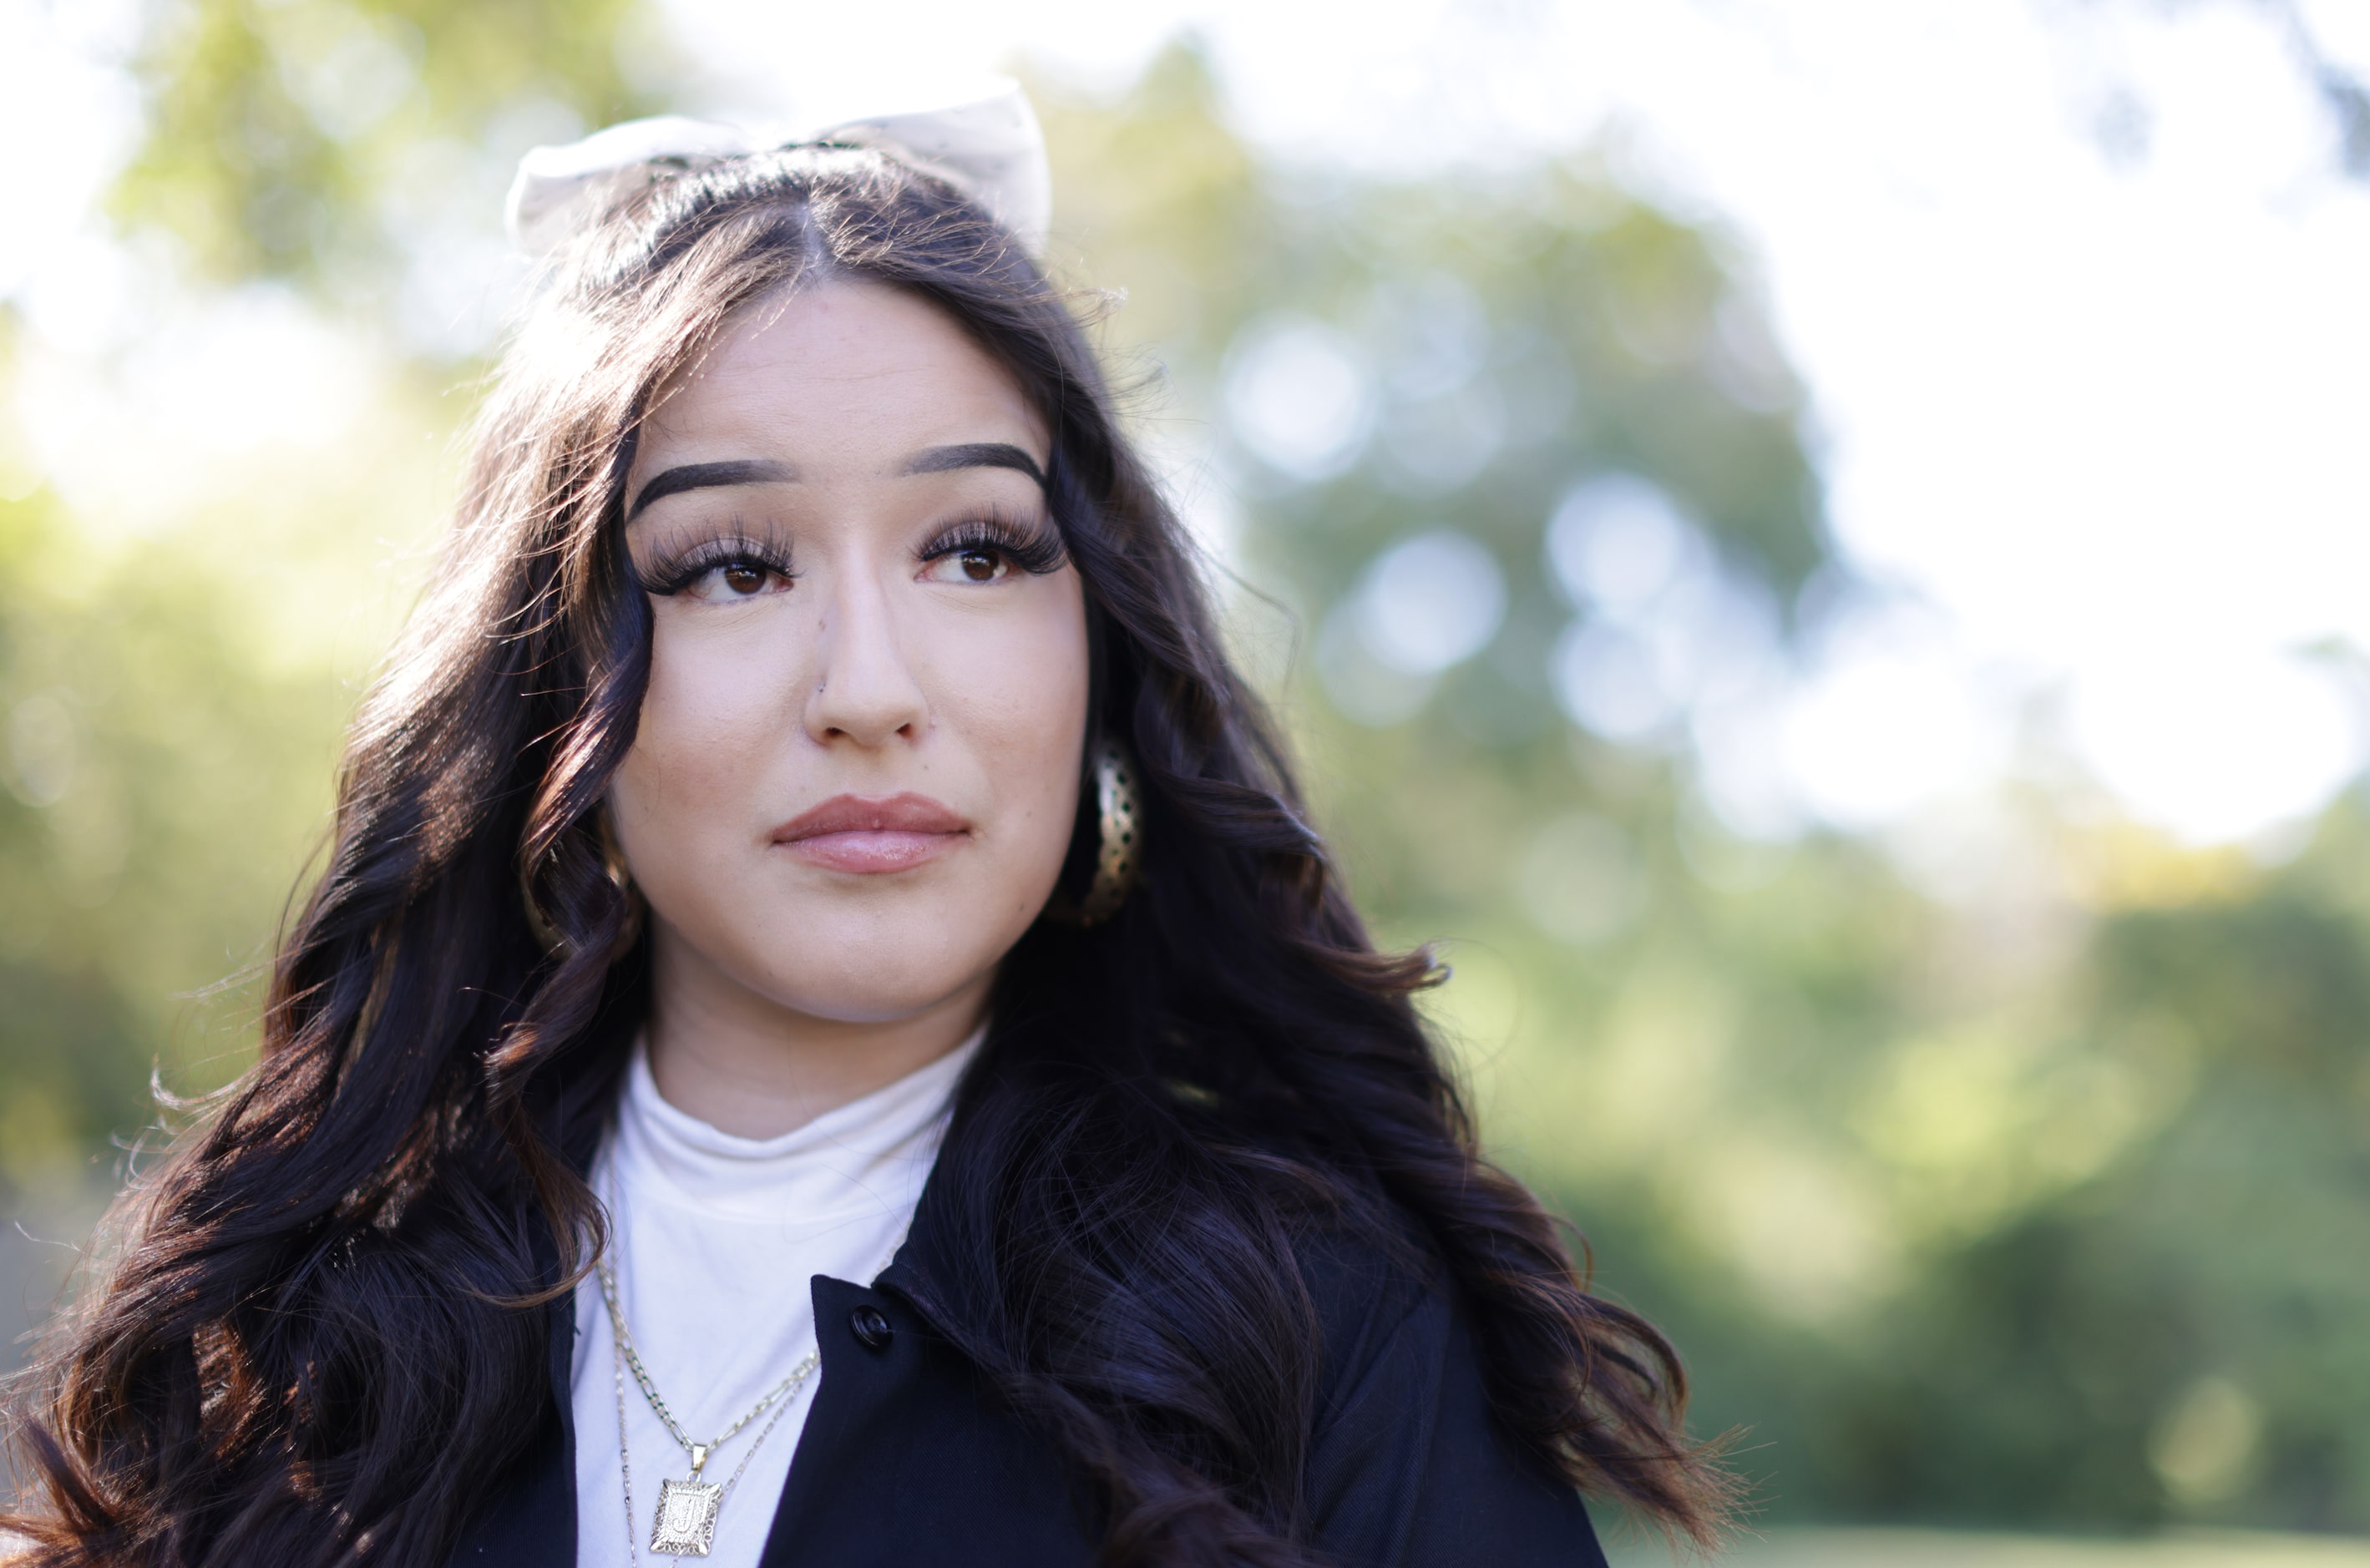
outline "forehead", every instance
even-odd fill
[[[867,280],[838,280],[755,302],[735,314],[712,348],[667,386],[647,423],[634,465],[638,475],[672,463],[775,456],[794,459],[803,470],[875,472],[921,447],[991,441],[1010,441],[1043,461],[1048,455],[1043,422],[1010,374],[941,309],[913,293]]]

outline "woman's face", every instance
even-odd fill
[[[979,989],[1047,901],[1072,835],[1087,704],[1087,649],[1082,583],[1062,551],[1041,482],[1051,451],[1045,424],[1006,372],[933,304],[880,284],[836,281],[752,307],[662,400],[646,425],[627,485],[627,540],[654,614],[651,671],[637,737],[611,787],[614,824],[630,873],[650,904],[662,984],[710,983],[812,1018],[859,1023],[902,1020]]]

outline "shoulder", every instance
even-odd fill
[[[1356,1428],[1370,1411],[1408,1408],[1431,1397],[1443,1369],[1449,1341],[1460,1325],[1453,1279],[1433,1247],[1406,1230],[1332,1225],[1305,1234],[1297,1241],[1298,1262],[1317,1328],[1319,1352],[1312,1413],[1315,1438]]]
[[[1408,1229],[1378,1223],[1358,1226],[1340,1222],[1312,1227],[1294,1238],[1300,1272],[1325,1341],[1327,1363],[1356,1358],[1416,1312],[1446,1310],[1450,1303],[1451,1280],[1435,1250]]]
[[[1508,1435],[1491,1412],[1467,1309],[1437,1253],[1410,1235],[1326,1230],[1305,1237],[1299,1247],[1301,1270],[1323,1337],[1312,1418],[1306,1489],[1311,1522],[1327,1551],[1342,1563],[1393,1562],[1417,1567],[1462,1562],[1602,1568],[1604,1560],[1580,1494]]]
[[[1412,1436],[1403,1419],[1435,1403],[1458,1319],[1449,1273],[1431,1248],[1405,1231],[1330,1226],[1304,1233],[1295,1249],[1317,1329],[1319,1352],[1312,1412],[1312,1460],[1315,1466],[1370,1461],[1375,1440],[1387,1436],[1401,1445]]]

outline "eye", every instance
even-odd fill
[[[708,567],[689,587],[693,597],[712,601],[752,598],[789,588],[791,579],[764,562],[745,556],[736,556]]]
[[[944,582],[983,584],[995,582],[1009,576],[1014,566],[1005,551],[994,545],[976,544],[952,550],[930,562],[925,573],[926,579]]]
[[[921,580],[956,585],[984,586],[1013,578],[1021,574],[1042,575],[1058,569],[1066,559],[1059,532],[1048,520],[1024,520],[992,511],[960,520],[916,550]]]

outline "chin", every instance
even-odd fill
[[[777,929],[799,933],[797,941],[770,945],[753,967],[765,978],[757,988],[778,1005],[806,1015],[848,1023],[880,1023],[913,1015],[949,999],[994,968],[997,956],[1018,936],[965,914],[952,914],[941,903],[920,920],[853,921],[830,918],[786,921]]]

